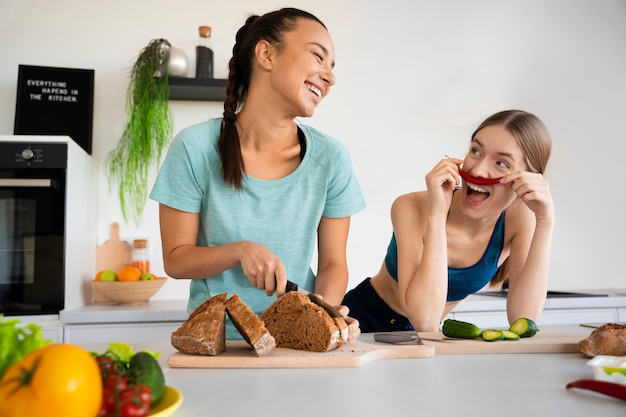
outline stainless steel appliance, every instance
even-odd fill
[[[67,288],[70,284],[80,288],[79,284],[72,283],[77,277],[68,275],[70,262],[83,262],[72,260],[69,252],[70,226],[80,219],[74,219],[72,214],[78,207],[71,208],[72,204],[82,205],[75,186],[85,181],[72,181],[69,176],[85,175],[88,179],[91,173],[72,171],[71,163],[84,167],[86,161],[80,161],[82,151],[76,152],[76,145],[69,138],[0,136],[0,313],[7,315],[33,315],[58,314],[66,305]],[[90,198],[90,193],[83,193],[82,198]],[[91,259],[87,254],[74,254],[79,256]],[[84,184],[93,189],[95,184]],[[87,229],[80,233],[90,233]]]

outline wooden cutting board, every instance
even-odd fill
[[[276,348],[264,357],[258,357],[245,341],[226,341],[226,351],[219,355],[213,356],[190,355],[179,352],[169,355],[168,364],[170,368],[340,368],[359,367],[376,360],[399,358],[426,358],[433,357],[435,353],[435,348],[431,346],[411,345],[395,345],[372,342],[358,341],[328,352],[311,352],[282,348]]]
[[[96,271],[98,272],[107,269],[111,269],[118,271],[124,266],[130,264],[132,259],[132,246],[127,242],[121,240],[119,232],[119,224],[115,222],[111,224],[111,232],[109,240],[97,248],[96,255]],[[111,301],[94,287],[94,301],[98,302],[103,301]]]
[[[446,354],[486,354],[509,353],[578,353],[578,342],[587,336],[580,334],[545,331],[539,331],[536,335],[516,341],[503,340],[494,342],[487,342],[479,338],[473,340],[465,339],[443,340],[444,336],[441,332],[421,332],[417,334],[421,337],[432,339],[442,339],[438,341],[420,340],[419,343],[425,346],[434,347],[437,355]]]

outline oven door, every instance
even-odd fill
[[[64,301],[64,241],[65,193],[65,168],[52,170],[34,170],[20,171],[0,170],[0,313],[7,315],[56,314],[62,310]]]

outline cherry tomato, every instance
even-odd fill
[[[104,387],[110,387],[114,389],[114,391],[120,392],[124,390],[128,385],[128,381],[126,377],[114,373],[109,375],[104,381]]]
[[[116,373],[116,365],[112,358],[102,355],[95,358],[101,373],[103,380],[112,373]]]
[[[151,389],[146,385],[142,384],[137,384],[135,385],[137,392],[138,390],[138,395],[142,402],[144,404],[150,407],[153,397]]]
[[[103,395],[102,402],[99,415],[107,415],[114,414],[116,410],[116,393],[113,387],[103,387]]]
[[[128,400],[121,404],[120,413],[120,417],[146,417],[149,411],[149,407],[141,403],[137,397],[136,401]]]
[[[152,400],[152,393],[149,387],[145,385],[141,384],[132,384],[127,386],[124,390],[119,393],[119,402],[123,403],[127,401],[130,401],[150,407]]]

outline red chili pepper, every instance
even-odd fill
[[[459,173],[462,178],[466,181],[478,185],[493,185],[499,183],[502,177],[496,178],[483,178],[475,177],[471,175],[459,167]]]
[[[616,398],[626,401],[626,386],[622,384],[599,380],[589,379],[581,379],[567,384],[566,389],[578,388],[592,391]]]

